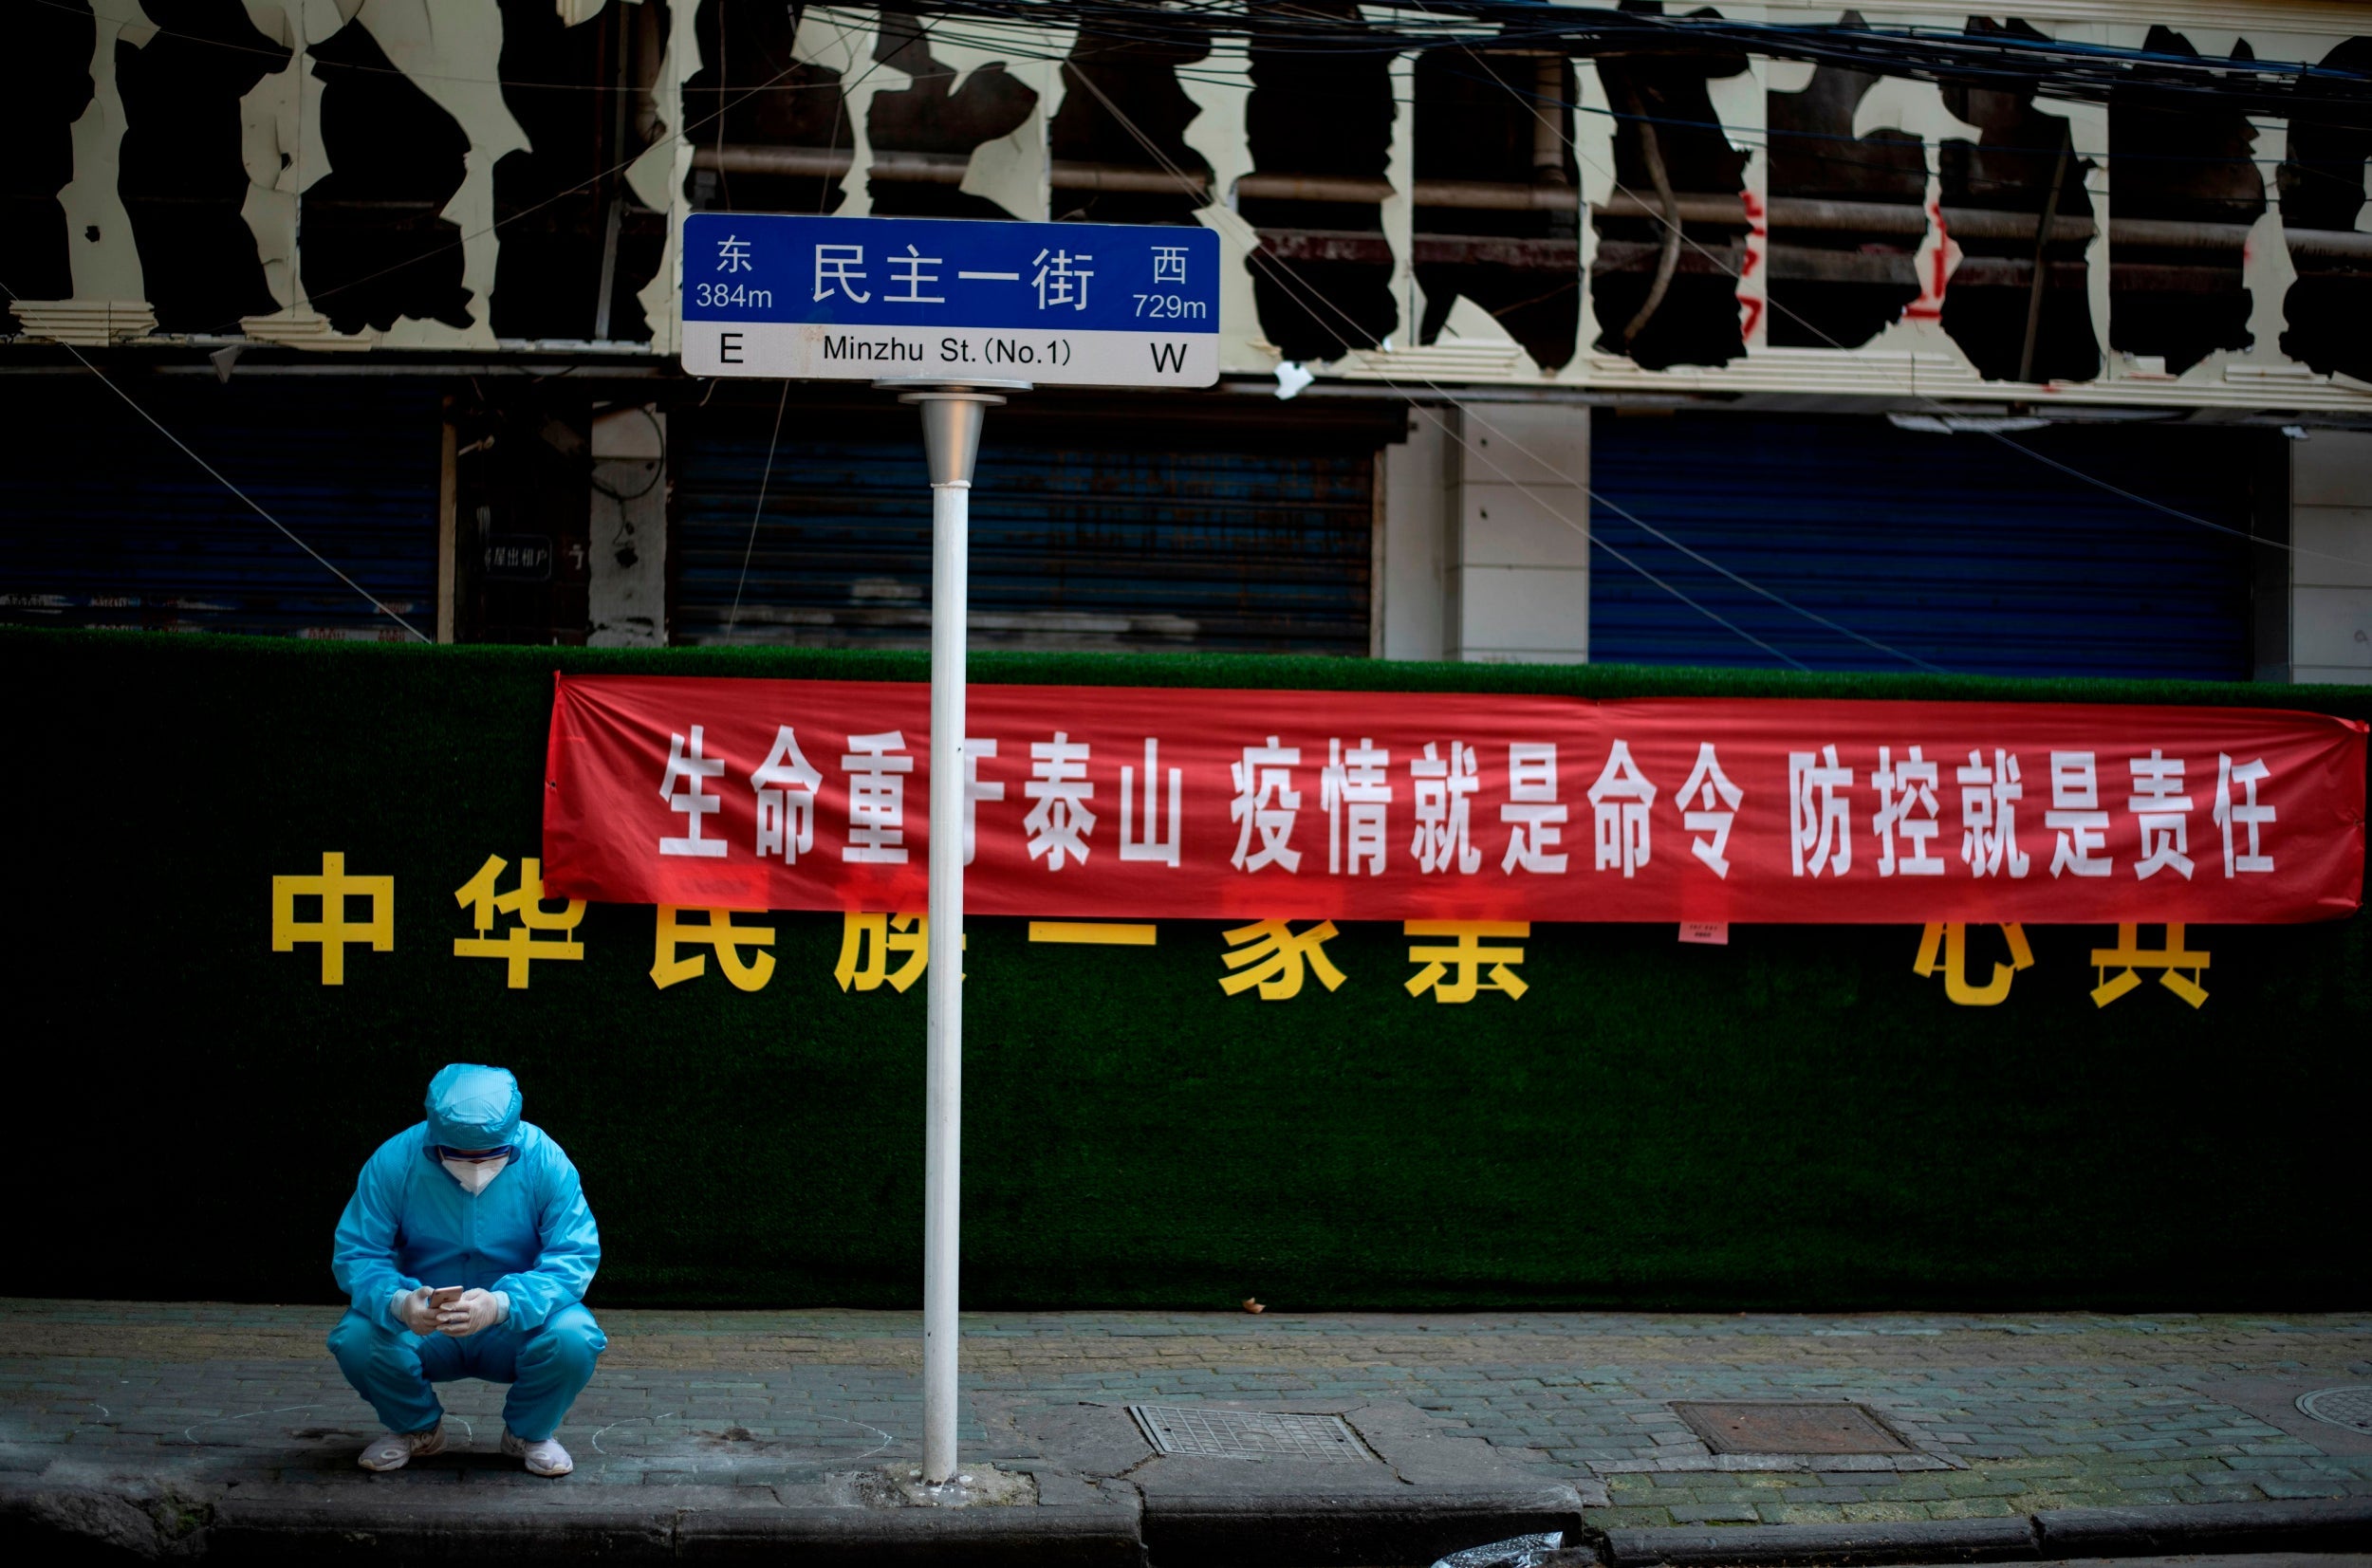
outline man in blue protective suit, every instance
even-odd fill
[[[510,1384],[501,1449],[540,1476],[565,1476],[574,1464],[553,1434],[591,1374],[606,1339],[581,1301],[601,1259],[598,1232],[575,1168],[556,1141],[521,1118],[522,1096],[510,1070],[454,1063],[437,1072],[428,1088],[425,1120],[389,1139],[370,1157],[337,1227],[332,1270],[351,1305],[327,1343],[349,1383],[374,1407],[388,1430],[359,1455],[361,1467],[385,1472],[443,1449],[442,1409],[431,1384],[472,1376]],[[463,1286],[459,1299],[437,1304],[435,1291]]]

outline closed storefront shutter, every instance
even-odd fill
[[[1792,604],[1955,673],[2249,679],[2252,545],[2057,470],[1981,433],[1945,435],[1900,430],[1879,418],[1601,417],[1593,424],[1592,537],[1749,633],[1816,670],[1908,670],[1914,665],[1815,623]],[[2065,427],[2018,433],[2010,439],[2086,474],[2246,535],[2271,433],[2189,428]],[[1601,662],[1767,667],[1782,663],[1601,549],[1592,553],[1591,658]],[[1682,545],[1788,602],[1777,603],[1682,551]]]
[[[26,624],[375,638],[408,636],[90,377],[15,376],[0,382],[8,471],[0,494],[0,619]],[[270,378],[248,374],[230,382],[139,379],[126,389],[165,427],[322,556],[425,633],[435,636],[441,417],[436,391],[424,385],[359,378]]]
[[[1321,444],[1300,451],[1190,450],[1049,441],[1044,425],[1013,434],[992,414],[971,494],[970,624],[973,646],[1126,651],[1228,651],[1367,654],[1376,441]],[[924,648],[928,642],[932,509],[918,439],[782,440],[756,515],[769,442],[762,418],[682,419],[676,450],[673,641]],[[1161,422],[1148,417],[1137,430],[1158,434]]]

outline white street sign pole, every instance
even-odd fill
[[[956,1477],[963,828],[969,489],[986,409],[1031,384],[1192,389],[1218,380],[1220,257],[1217,232],[1203,228],[701,212],[684,218],[679,304],[682,366],[694,376],[868,380],[920,409],[935,507],[929,814],[923,1480],[936,1487]]]
[[[899,400],[919,406],[934,509],[928,899],[926,1149],[924,1233],[923,1483],[942,1485],[956,1476],[963,931],[962,813],[965,764],[969,494],[986,409],[1006,399],[963,386],[905,393]]]

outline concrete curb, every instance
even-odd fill
[[[2372,1549],[2372,1497],[2329,1502],[2226,1503],[2214,1505],[2066,1509],[2033,1515],[2043,1557],[2048,1559],[2241,1551],[2337,1551]]]
[[[1687,1528],[1625,1528],[1605,1532],[1603,1555],[1615,1568],[1847,1568],[1876,1564],[2031,1561],[2172,1554],[2364,1550],[2372,1547],[2372,1498],[2333,1501],[2055,1510],[1996,1520],[1921,1521],[1862,1525],[1818,1524]]]
[[[1350,1489],[1338,1494],[1229,1491],[1205,1493],[1149,1492],[1144,1503],[1143,1544],[1152,1560],[1164,1568],[1307,1568],[1337,1564],[1428,1563],[1458,1549],[1526,1534],[1559,1530],[1574,1537],[1583,1524],[1581,1497],[1570,1485],[1550,1485],[1523,1487],[1410,1487],[1392,1493]]]
[[[1332,1492],[1165,1492],[1142,1501],[1132,1487],[1106,1488],[1095,1503],[954,1509],[768,1504],[667,1507],[663,1496],[621,1499],[564,1492],[529,1503],[514,1494],[378,1491],[336,1498],[244,1495],[211,1489],[207,1498],[149,1496],[130,1488],[0,1481],[0,1552],[46,1562],[65,1552],[88,1560],[142,1560],[493,1562],[781,1561],[787,1555],[803,1563],[1027,1565],[1030,1568],[1141,1568],[1150,1551],[1165,1568],[1315,1568],[1329,1564],[1419,1563],[1475,1543],[1535,1531],[1581,1529],[1582,1498],[1570,1485],[1409,1487]]]
[[[461,1497],[444,1489],[412,1496],[343,1498],[334,1503],[218,1495],[210,1503],[180,1498],[170,1516],[193,1526],[170,1540],[157,1507],[105,1488],[0,1483],[0,1553],[17,1561],[149,1561],[192,1559],[246,1562],[394,1561],[447,1563],[737,1561],[867,1564],[955,1563],[1037,1568],[1142,1568],[1142,1514],[1135,1499],[1083,1506],[979,1507],[961,1509],[774,1505],[684,1508],[602,1500],[522,1503],[509,1497]]]
[[[952,1509],[772,1504],[669,1506],[664,1496],[621,1502],[579,1492],[528,1503],[508,1494],[435,1492],[341,1497],[240,1497],[234,1489],[189,1495],[134,1481],[111,1486],[0,1480],[0,1556],[18,1561],[413,1561],[444,1564],[601,1560],[1006,1565],[1055,1568],[1142,1568],[1149,1556],[1163,1568],[1319,1568],[1334,1565],[1430,1562],[1448,1552],[1518,1535],[1562,1529],[1575,1546],[1590,1536],[1571,1486],[1412,1487],[1391,1492],[1172,1492],[1142,1501],[1127,1488],[1108,1488],[1095,1503]],[[2156,1554],[2372,1551],[2372,1498],[2325,1502],[2058,1510],[2011,1518],[1858,1525],[1799,1525],[1611,1530],[1597,1540],[1610,1568],[1864,1568],[1877,1564],[2026,1562]]]
[[[1992,1562],[2038,1559],[2041,1556],[2030,1519],[2021,1516],[2002,1519],[1908,1522],[1867,1525],[1824,1524],[1620,1529],[1607,1532],[1608,1559],[1620,1568],[1666,1563],[1676,1568],[1714,1568],[1718,1565],[1851,1565],[1911,1562]]]
[[[595,1557],[617,1561],[658,1560],[671,1555],[674,1510],[610,1504],[489,1508],[482,1500],[439,1499],[426,1504],[411,1499],[363,1497],[326,1505],[274,1500],[249,1502],[232,1492],[213,1503],[201,1550],[207,1559],[263,1561],[311,1561],[343,1557],[427,1561],[506,1559],[524,1562],[554,1562]]]
[[[917,1508],[764,1506],[684,1510],[584,1505],[522,1509],[490,1515],[482,1506],[441,1501],[434,1506],[396,1505],[359,1511],[346,1506],[220,1505],[209,1529],[206,1557],[243,1561],[400,1560],[428,1562],[671,1561],[906,1564],[910,1563],[1049,1564],[1059,1568],[1136,1568],[1142,1562],[1139,1511],[1134,1506]]]
[[[676,1532],[676,1557],[715,1562],[782,1562],[788,1553],[796,1562],[884,1564],[973,1563],[1028,1568],[1038,1563],[1062,1568],[1142,1568],[1141,1515],[1133,1503],[1126,1505],[874,1509],[821,1508],[781,1510],[796,1519],[772,1517],[769,1510],[720,1510],[685,1515]]]

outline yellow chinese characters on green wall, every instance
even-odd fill
[[[586,950],[577,934],[586,902],[547,897],[538,858],[509,859],[491,853],[451,896],[467,916],[468,932],[451,938],[454,957],[502,961],[507,989],[528,990],[538,961],[582,962]],[[348,947],[391,953],[395,946],[395,876],[348,872],[343,852],[324,852],[319,871],[271,876],[271,951],[317,948],[321,985],[343,986]],[[1401,923],[1411,971],[1401,984],[1410,998],[1463,1005],[1492,994],[1514,1003],[1532,988],[1521,975],[1532,925],[1519,921],[1412,920]],[[722,978],[744,993],[765,989],[776,971],[775,931],[760,911],[656,907],[650,980],[662,991],[703,977],[713,955]],[[1221,969],[1215,981],[1227,997],[1283,1003],[1302,996],[1310,976],[1329,994],[1351,979],[1325,950],[1341,934],[1334,922],[1267,919],[1219,930]],[[922,914],[846,911],[833,979],[843,993],[908,992],[928,969],[929,920]],[[2162,947],[2143,948],[2138,924],[2119,925],[2115,946],[2091,950],[2096,1006],[2105,1007],[2139,987],[2141,971],[2157,971],[2161,985],[2195,1009],[2208,999],[2202,982],[2211,955],[2188,947],[2183,924],[2167,924]],[[2015,978],[2036,963],[2022,925],[2001,926],[2001,953],[1983,981],[1972,979],[1968,926],[1932,922],[1923,928],[1912,971],[1923,979],[1941,976],[1945,997],[1955,1006],[1996,1006],[2009,1000]],[[1156,946],[1158,928],[1154,923],[1031,920],[1027,932],[1030,943],[1133,947]]]

